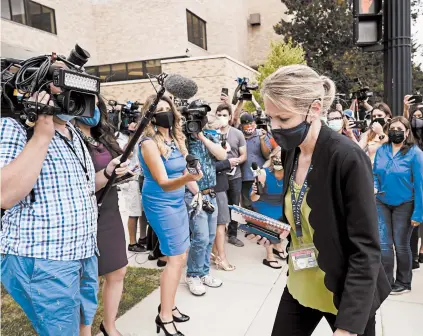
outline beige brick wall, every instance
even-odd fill
[[[40,3],[55,9],[57,35],[4,19],[1,19],[1,41],[6,43],[14,47],[33,51],[36,55],[45,53],[48,54],[54,51],[67,56],[77,41],[83,48],[88,50],[92,57],[92,61],[95,62],[97,57],[95,34],[95,28],[92,13],[92,6],[89,0],[36,0]],[[1,55],[7,57],[8,55]]]
[[[222,87],[228,87],[231,97],[237,85],[235,81],[237,76],[248,77],[253,80],[256,74],[254,70],[226,56],[215,57],[184,59],[176,61],[164,61],[162,65],[163,71],[169,73],[177,73],[192,79],[196,82],[199,88],[197,94],[194,98],[200,98],[206,100],[214,109],[219,103],[219,99]],[[101,93],[108,99],[113,99],[122,103],[128,100],[144,102],[148,95],[155,93],[149,81],[143,80],[141,81],[102,84]]]
[[[288,16],[284,14],[286,10],[286,6],[279,0],[248,0],[249,14],[257,13],[261,13],[261,26],[249,26],[248,31],[248,37],[249,57],[246,63],[252,66],[257,66],[262,64],[266,58],[270,50],[270,42],[273,41],[282,39],[282,37],[274,32],[273,26],[279,22],[283,18],[289,20]]]

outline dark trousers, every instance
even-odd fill
[[[410,244],[412,255],[413,260],[417,260],[419,256],[419,250],[418,246],[419,236],[419,226],[413,228]]]
[[[377,199],[377,206],[379,230],[382,256],[382,262],[386,273],[391,284],[397,283],[411,290],[412,270],[412,255],[410,243],[413,227],[411,224],[411,218],[414,206],[413,202],[404,203],[398,206],[388,206]],[[393,275],[395,259],[393,245],[395,249],[397,265],[396,280]]]
[[[250,210],[254,210],[252,208],[252,203],[250,197],[250,192],[254,181],[242,181],[241,200],[242,207]]]
[[[272,336],[311,336],[313,332],[323,317],[327,320],[332,330],[335,331],[335,327],[336,315],[326,313],[310,308],[302,306],[289,292],[287,287],[285,287],[280,303],[276,317],[272,333]],[[369,320],[365,332],[360,336],[376,336],[375,327],[375,316],[372,316]]]
[[[241,196],[242,184],[242,177],[231,180],[229,180],[229,188],[227,192],[228,200],[228,205],[239,205]],[[237,237],[238,223],[231,218],[231,221],[228,226],[228,236],[232,236]]]

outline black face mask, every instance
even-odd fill
[[[415,130],[423,129],[423,119],[421,118],[419,118],[413,117],[411,121],[411,127]]]
[[[388,135],[389,140],[393,143],[395,144],[399,144],[405,141],[405,135],[404,131],[398,130],[389,130]]]
[[[153,124],[160,127],[166,128],[168,129],[172,127],[174,123],[174,115],[172,111],[167,111],[169,112],[160,112],[154,115],[152,121]]]
[[[292,128],[286,129],[278,128],[280,129],[273,129],[272,132],[273,137],[278,145],[285,150],[290,150],[295,148],[299,146],[305,139],[309,131],[311,124],[307,120],[310,107],[307,112],[305,120],[298,125]]]

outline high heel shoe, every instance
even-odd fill
[[[210,259],[211,263],[216,263],[217,256],[213,253],[211,253],[211,255]]]
[[[173,315],[173,321],[179,323],[181,323],[186,322],[190,320],[190,318],[189,316],[182,313],[181,313],[177,307],[174,307],[171,312],[176,311],[181,315],[180,317],[176,316]],[[158,308],[158,312],[160,315],[161,309],[161,303]]]
[[[219,270],[221,269],[225,271],[233,271],[237,268],[236,267],[228,263],[224,263],[222,259],[220,257],[216,257],[215,263],[216,265],[216,269]]]
[[[105,329],[103,322],[103,320],[100,325],[100,328],[99,328],[101,332],[102,332],[104,336],[109,336],[106,330]]]
[[[163,322],[160,317],[158,314],[155,320],[157,330],[156,328],[156,331],[158,335],[160,332],[162,329],[166,336],[185,336],[181,332],[177,330],[175,323],[173,320],[168,322]],[[174,324],[173,325],[176,331],[176,333],[172,334],[168,332],[165,326],[170,324]]]

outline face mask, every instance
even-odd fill
[[[76,117],[76,116],[64,114],[59,114],[57,115],[56,116],[56,117],[63,121],[69,122],[70,121]]]
[[[95,108],[93,117],[78,117],[77,120],[82,123],[88,126],[93,127],[97,126],[98,125],[100,121],[101,113],[98,107],[96,106]]]
[[[242,128],[243,133],[248,136],[253,134],[255,132],[256,128],[256,127],[250,124],[246,125],[243,125]]]
[[[292,128],[286,129],[281,128],[272,130],[272,134],[276,142],[282,149],[286,150],[290,150],[295,148],[299,146],[305,139],[309,131],[311,124],[307,120],[309,111],[308,109],[305,120],[298,125]]]
[[[162,112],[155,114],[152,120],[152,123],[157,126],[169,129],[170,128],[173,126],[174,122],[174,116],[173,112],[169,111],[167,112]]]
[[[221,117],[217,117],[221,122],[222,123],[222,127],[224,127],[228,126],[229,122],[229,121],[228,117],[220,116]]]
[[[372,123],[377,122],[383,127],[386,123],[386,122],[384,118],[375,118],[372,122]]]
[[[332,121],[328,121],[328,126],[333,130],[337,132],[342,129],[343,124],[343,120],[330,120]]]
[[[423,119],[419,118],[413,117],[411,121],[411,127],[415,130],[423,129]]]
[[[405,141],[405,136],[404,131],[396,130],[389,130],[388,135],[389,140],[393,143],[395,144],[399,144]]]

